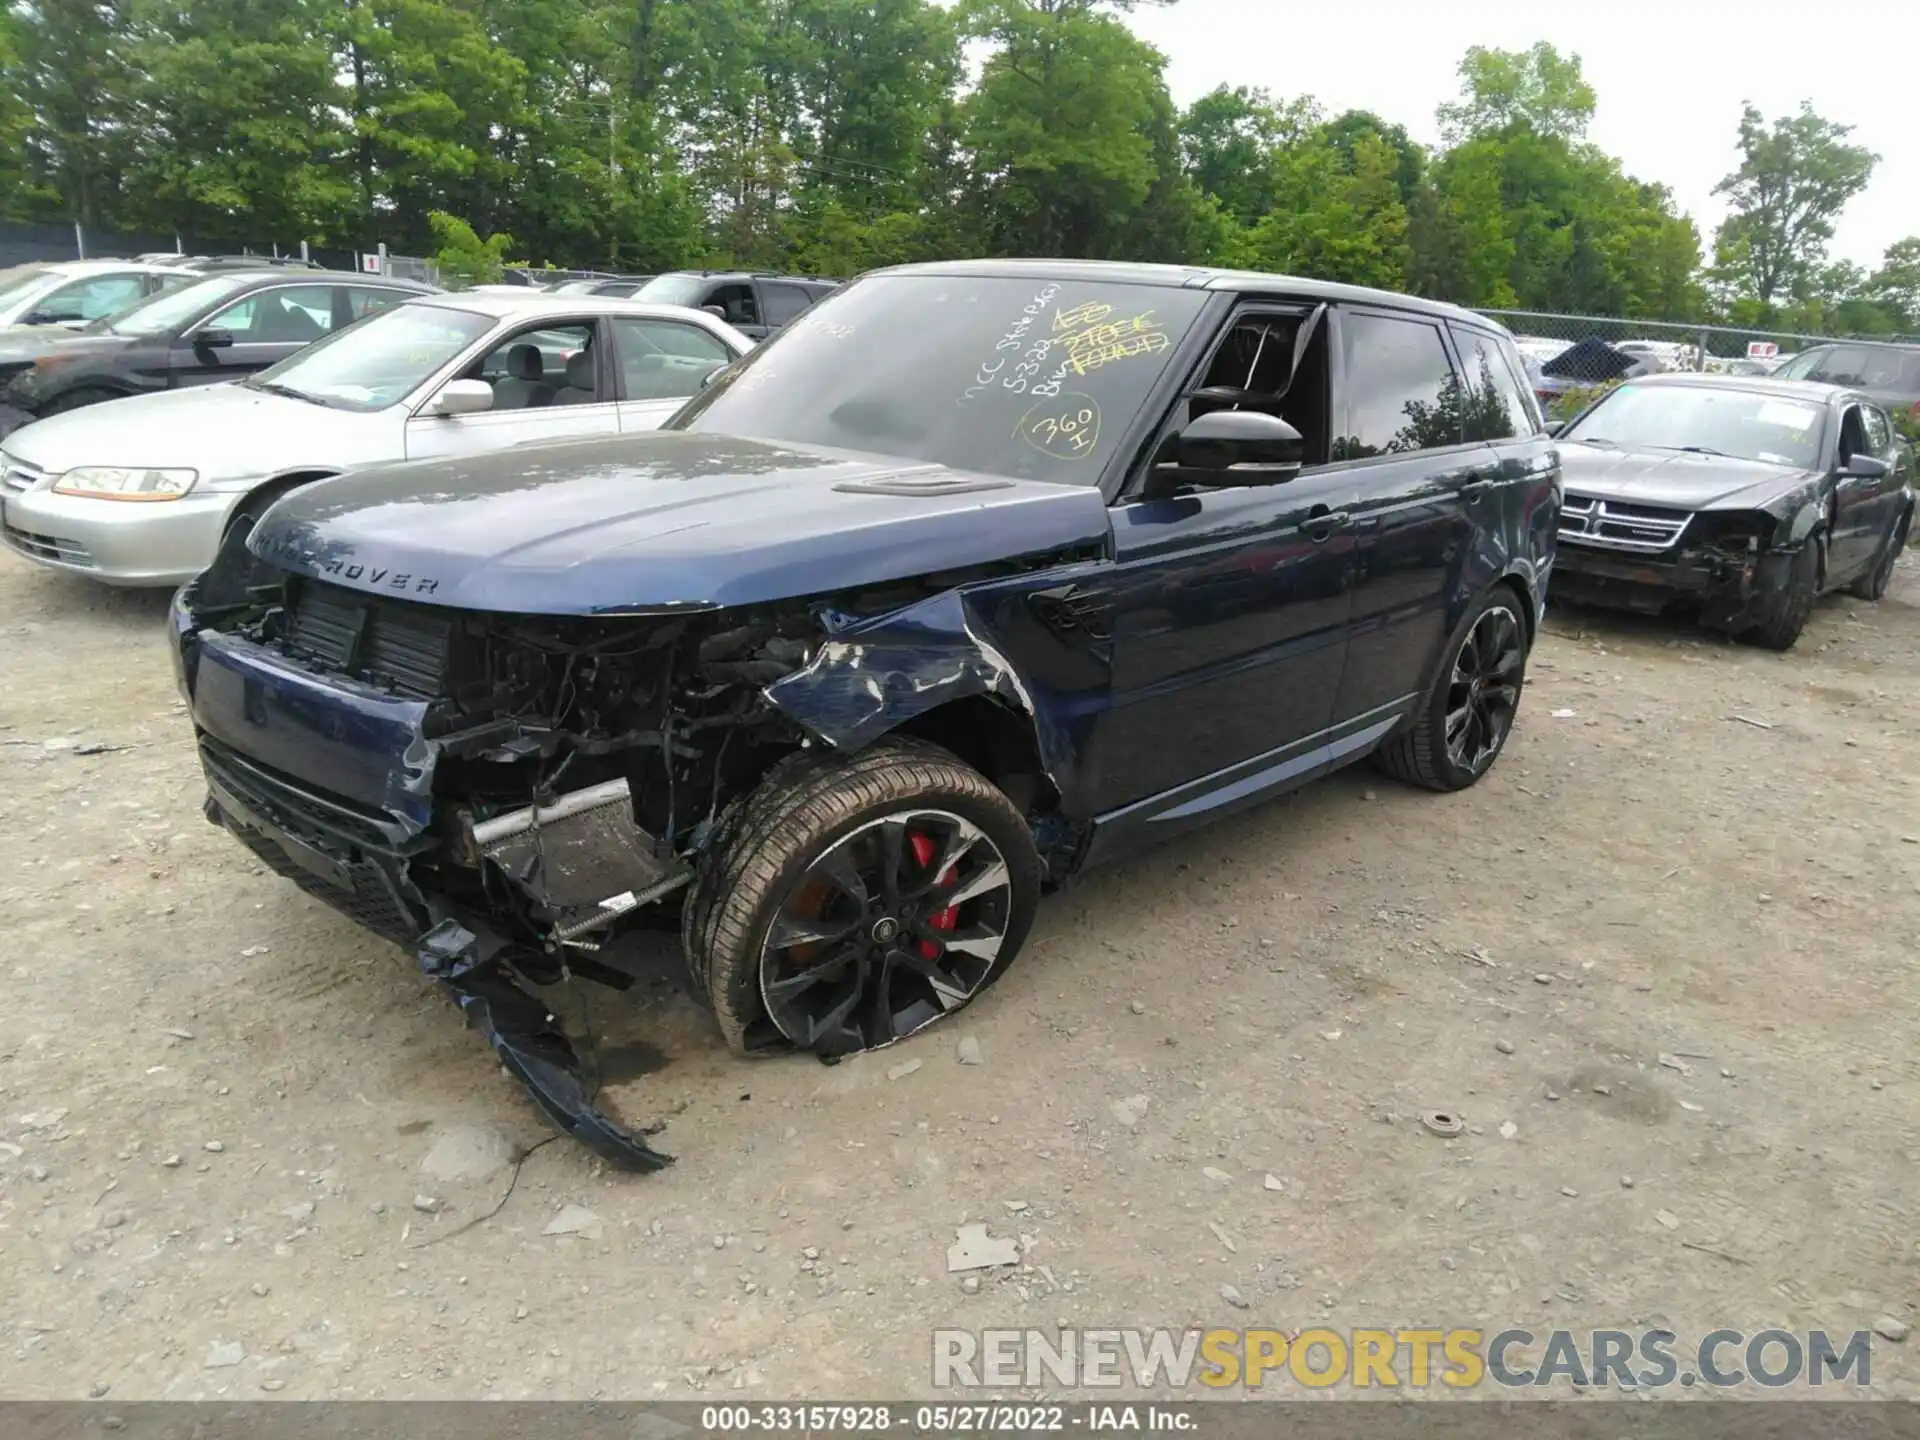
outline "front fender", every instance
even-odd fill
[[[766,698],[799,726],[837,750],[854,752],[939,706],[970,697],[988,697],[1027,717],[1034,727],[1036,749],[1044,770],[1057,789],[1071,765],[1071,741],[986,633],[961,591],[948,591],[900,610],[833,630],[805,667],[765,687]]]

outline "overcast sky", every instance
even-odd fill
[[[1436,141],[1435,107],[1458,94],[1457,62],[1470,44],[1520,51],[1542,39],[1580,57],[1599,104],[1588,138],[1620,159],[1630,176],[1666,184],[1699,227],[1707,249],[1724,210],[1711,189],[1737,165],[1736,132],[1743,101],[1751,99],[1769,118],[1789,113],[1806,99],[1827,119],[1856,126],[1853,138],[1882,156],[1869,187],[1841,216],[1831,254],[1871,268],[1891,242],[1920,232],[1920,70],[1920,0],[1864,0],[1812,5],[1782,0],[1609,0],[1331,0],[1181,0],[1169,9],[1140,8],[1128,22],[1169,57],[1167,77],[1175,101],[1183,106],[1218,84],[1264,86],[1282,98],[1312,94],[1331,112],[1360,107],[1402,124],[1423,143]]]

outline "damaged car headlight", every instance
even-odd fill
[[[181,468],[140,468],[92,466],[71,469],[58,476],[53,487],[54,493],[91,498],[128,501],[168,501],[177,499],[189,492],[198,479],[197,470]]]

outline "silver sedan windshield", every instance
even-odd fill
[[[489,316],[436,304],[405,304],[364,319],[299,352],[244,384],[350,411],[370,412],[396,404],[496,324]]]

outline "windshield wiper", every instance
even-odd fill
[[[1588,436],[1565,436],[1561,438],[1577,443],[1618,450],[1622,448],[1619,443],[1606,437]]]
[[[326,408],[330,408],[325,400],[311,394],[283,384],[250,380],[243,382],[249,388],[294,399]]]
[[[1727,453],[1711,447],[1696,445],[1683,445],[1679,446],[1651,446],[1651,448],[1687,453],[1693,453],[1725,458],[1730,458]]]

